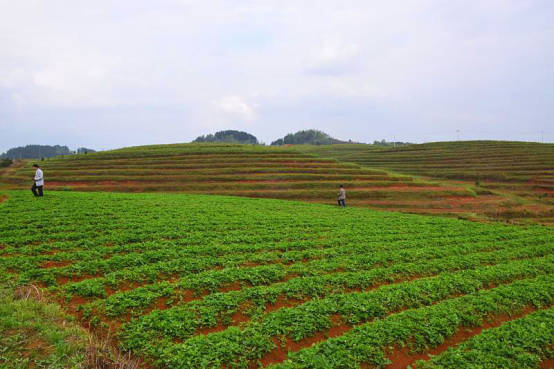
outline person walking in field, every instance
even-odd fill
[[[42,197],[43,195],[43,189],[44,183],[43,172],[38,165],[39,164],[33,164],[33,167],[36,169],[34,177],[34,182],[32,187],[31,190],[35,197]]]
[[[342,184],[339,186],[338,201],[338,205],[344,207],[346,207],[346,202],[345,204],[346,196],[346,192]]]

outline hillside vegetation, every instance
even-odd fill
[[[347,188],[348,205],[376,207],[413,212],[444,213],[472,216],[475,212],[470,205],[478,199],[475,193],[463,186],[446,185],[414,180],[411,176],[391,175],[385,171],[363,168],[356,164],[340,162],[334,159],[322,158],[290,148],[282,148],[248,145],[216,144],[178,144],[134,147],[85,155],[51,159],[42,162],[48,189],[71,189],[89,191],[152,192],[157,191],[231,195],[288,199],[335,204],[339,183]],[[3,176],[3,181],[17,188],[28,187],[33,171],[30,162]],[[498,201],[495,197],[483,195],[487,201]]]
[[[554,144],[545,144],[525,142],[493,141],[461,141],[459,142],[442,142],[423,144],[417,144],[383,148],[369,145],[345,145],[305,148],[305,150],[349,162],[354,162],[368,167],[388,169],[403,173],[441,178],[512,182],[527,182],[532,181],[536,185],[551,189],[554,185]]]
[[[253,144],[259,144],[258,139],[253,135],[246,132],[233,130],[227,130],[223,131],[219,131],[214,134],[210,134],[197,137],[192,143],[230,143]]]
[[[489,192],[505,197],[498,208],[485,210],[489,215],[504,218],[523,218],[531,216],[537,217],[546,223],[554,223],[554,144],[545,144],[525,142],[490,141],[465,141],[461,142],[441,142],[384,148],[373,145],[350,145],[300,146],[296,148],[304,152],[316,154],[321,157],[334,158],[341,161],[354,163],[370,168],[386,170],[422,177],[427,180],[446,180],[450,183],[465,183],[479,193]]]
[[[90,191],[149,192],[180,192],[278,198],[334,204],[339,183],[347,188],[347,205],[418,213],[452,215],[468,218],[504,219],[521,222],[533,221],[548,224],[554,223],[554,204],[552,191],[548,183],[548,175],[540,184],[533,181],[480,181],[479,186],[473,181],[452,180],[440,177],[423,179],[405,174],[390,174],[389,169],[402,169],[371,158],[393,151],[403,154],[405,149],[385,149],[370,145],[356,144],[334,145],[299,145],[284,147],[226,144],[174,144],[131,147],[117,150],[49,159],[41,162],[45,172],[47,189],[70,189]],[[12,188],[28,187],[33,171],[30,162],[17,162],[12,166],[0,171],[0,181]],[[511,173],[522,173],[515,164]],[[548,173],[544,166],[537,172]],[[536,154],[528,153],[528,162]]]
[[[276,140],[271,143],[272,146],[305,144],[314,145],[340,144],[346,142],[334,138],[330,136],[324,132],[317,130],[305,130],[299,131],[295,133],[288,134],[282,138]]]
[[[431,360],[417,364],[418,368],[470,368],[485,362],[487,368],[537,368],[552,357],[554,340],[554,235],[549,227],[478,223],[440,217],[431,217],[277,200],[179,194],[140,194],[52,192],[38,202],[23,191],[9,191],[0,206],[0,275],[10,275],[20,286],[31,284],[43,287],[50,298],[97,335],[114,334],[120,347],[149,362],[148,368],[203,369],[237,368],[312,369],[383,368],[392,362],[399,369],[434,354]],[[34,327],[32,321],[11,318],[16,314],[8,311],[0,312],[15,329],[6,329],[0,341],[18,342],[20,347],[28,347],[27,337],[18,335],[18,326]],[[0,365],[7,352],[3,347]]]

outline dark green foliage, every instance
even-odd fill
[[[257,144],[259,143],[256,137],[246,132],[234,130],[226,130],[222,131],[219,131],[214,134],[210,134],[198,137],[192,142],[197,143],[203,143],[212,142],[210,143],[219,142],[235,143],[248,144]]]
[[[22,159],[45,158],[54,157],[60,155],[68,155],[72,153],[67,146],[53,145],[55,146],[47,145],[28,145],[23,147],[16,147],[8,150],[6,153],[2,154],[2,158],[17,159]]]
[[[310,130],[305,130],[299,131],[293,134],[287,134],[285,137],[272,142],[271,145],[276,146],[292,144],[310,144],[314,145],[337,144],[346,143],[346,142],[331,137],[327,134],[321,131],[312,129]]]
[[[393,147],[405,145],[411,145],[411,143],[407,142],[403,142],[399,141],[393,142],[386,141],[385,139],[380,140],[382,141],[375,140],[373,143],[373,145],[378,146],[382,146]]]
[[[81,147],[76,150],[77,155],[78,154],[84,154],[91,153],[95,152],[95,150],[84,147]]]

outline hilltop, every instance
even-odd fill
[[[313,130],[305,130],[299,131],[295,133],[288,134],[282,138],[276,140],[271,143],[272,146],[291,145],[299,145],[303,144],[316,145],[339,144],[347,142],[336,139],[321,131],[311,129]]]
[[[210,134],[197,137],[192,143],[230,143],[253,144],[259,144],[258,139],[253,135],[246,132],[234,130],[227,130],[223,131],[219,131],[214,134]]]

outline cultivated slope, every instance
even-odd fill
[[[503,182],[531,182],[538,188],[544,188],[550,190],[554,189],[554,144],[545,144],[526,142],[496,141],[460,141],[456,142],[441,142],[403,146],[395,148],[381,148],[369,145],[333,145],[304,147],[304,151],[308,151],[350,162],[361,164],[367,167],[388,169],[403,173],[441,178],[479,180],[487,180]]]
[[[56,158],[42,161],[48,190],[67,188],[90,191],[151,192],[182,192],[202,194],[215,194],[290,199],[334,204],[339,184],[344,184],[347,189],[349,205],[386,207],[395,210],[411,211],[416,204],[442,203],[440,208],[430,206],[416,208],[416,211],[448,213],[471,213],[472,209],[465,205],[476,200],[474,193],[461,186],[436,184],[414,180],[411,176],[392,175],[380,169],[375,170],[361,167],[357,164],[339,162],[335,159],[323,158],[288,148],[280,148],[246,145],[218,144],[179,144],[168,145],[143,146],[91,154]],[[28,185],[33,172],[30,163],[13,171],[3,180],[18,186]],[[488,196],[486,200],[497,201],[495,197]]]
[[[391,360],[394,368],[402,368],[429,354],[439,355],[420,367],[435,368],[466,368],[485,363],[487,368],[537,368],[553,354],[554,334],[554,233],[543,225],[526,227],[463,221],[457,219],[382,212],[357,208],[343,208],[279,200],[179,194],[140,194],[53,192],[41,200],[32,199],[27,192],[11,191],[0,207],[0,274],[14,276],[20,284],[33,283],[49,288],[47,293],[86,327],[115,333],[121,347],[149,360],[154,368],[275,368],[284,369],[385,368]],[[17,328],[6,333],[20,343]]]
[[[523,142],[493,141],[463,141],[461,142],[442,142],[404,146],[393,148],[382,148],[370,145],[347,145],[301,146],[297,148],[303,152],[315,153],[321,157],[333,158],[346,162],[356,163],[369,168],[388,170],[421,177],[428,180],[433,179],[447,180],[451,183],[465,183],[479,193],[490,191],[504,198],[495,208],[491,208],[484,203],[485,207],[481,212],[477,203],[474,211],[487,213],[490,217],[521,218],[533,217],[543,223],[554,223],[554,144],[546,144]]]

